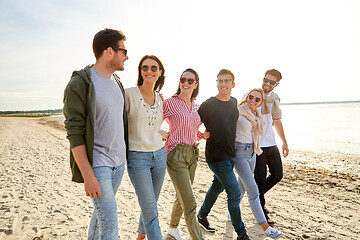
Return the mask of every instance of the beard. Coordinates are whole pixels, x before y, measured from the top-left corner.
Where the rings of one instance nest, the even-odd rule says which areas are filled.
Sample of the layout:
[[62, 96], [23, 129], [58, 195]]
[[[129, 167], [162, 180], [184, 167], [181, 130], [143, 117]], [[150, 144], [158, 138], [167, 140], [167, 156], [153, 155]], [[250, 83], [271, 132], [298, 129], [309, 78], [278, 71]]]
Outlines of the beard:
[[263, 90], [266, 96], [268, 94], [274, 89], [274, 87], [270, 87], [272, 86], [269, 87], [268, 85], [263, 84], [262, 87]]
[[120, 61], [117, 59], [112, 59], [110, 63], [110, 64], [114, 70], [115, 71], [123, 71], [124, 69], [124, 62]]

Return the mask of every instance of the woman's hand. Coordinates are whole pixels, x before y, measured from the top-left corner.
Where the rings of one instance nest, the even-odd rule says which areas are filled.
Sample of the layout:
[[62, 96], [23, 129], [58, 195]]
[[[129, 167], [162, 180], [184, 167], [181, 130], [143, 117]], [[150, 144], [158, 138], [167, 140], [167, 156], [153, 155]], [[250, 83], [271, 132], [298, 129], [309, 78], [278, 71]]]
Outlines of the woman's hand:
[[168, 137], [168, 135], [169, 133], [164, 130], [160, 130], [159, 132], [162, 137], [162, 141], [166, 141]]

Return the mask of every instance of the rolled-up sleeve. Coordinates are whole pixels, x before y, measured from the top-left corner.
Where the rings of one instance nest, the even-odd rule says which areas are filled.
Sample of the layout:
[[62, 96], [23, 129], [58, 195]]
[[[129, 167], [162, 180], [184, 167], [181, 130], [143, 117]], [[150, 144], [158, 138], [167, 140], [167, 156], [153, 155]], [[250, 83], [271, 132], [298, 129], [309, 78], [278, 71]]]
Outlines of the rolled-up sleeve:
[[85, 145], [86, 141], [85, 140], [86, 114], [86, 91], [82, 90], [70, 82], [66, 88], [64, 92], [64, 96], [63, 101], [64, 105], [63, 107], [63, 111], [65, 118], [64, 122], [67, 133], [67, 137], [69, 140], [71, 149], [77, 146], [81, 145]]

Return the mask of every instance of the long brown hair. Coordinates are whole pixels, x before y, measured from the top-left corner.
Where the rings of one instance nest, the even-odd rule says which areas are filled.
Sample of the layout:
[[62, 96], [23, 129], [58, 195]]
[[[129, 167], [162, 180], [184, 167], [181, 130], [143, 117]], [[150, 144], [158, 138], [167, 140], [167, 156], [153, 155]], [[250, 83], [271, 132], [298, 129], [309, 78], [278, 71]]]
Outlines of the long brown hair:
[[162, 88], [164, 84], [165, 78], [165, 70], [162, 63], [156, 56], [152, 55], [145, 55], [140, 61], [138, 68], [138, 77], [137, 86], [141, 86], [143, 83], [143, 78], [141, 74], [141, 67], [143, 62], [147, 59], [151, 59], [155, 60], [158, 64], [159, 66], [159, 70], [163, 71], [162, 72], [161, 75], [156, 82], [154, 87], [154, 91], [160, 91]]
[[[199, 75], [195, 70], [191, 68], [187, 68], [181, 75], [182, 76], [185, 72], [189, 72], [195, 75], [195, 83], [197, 83], [198, 84], [196, 88], [194, 89], [192, 94], [191, 96], [191, 100], [196, 98], [199, 92]], [[176, 93], [178, 95], [179, 95], [181, 91], [180, 86], [180, 82]]]

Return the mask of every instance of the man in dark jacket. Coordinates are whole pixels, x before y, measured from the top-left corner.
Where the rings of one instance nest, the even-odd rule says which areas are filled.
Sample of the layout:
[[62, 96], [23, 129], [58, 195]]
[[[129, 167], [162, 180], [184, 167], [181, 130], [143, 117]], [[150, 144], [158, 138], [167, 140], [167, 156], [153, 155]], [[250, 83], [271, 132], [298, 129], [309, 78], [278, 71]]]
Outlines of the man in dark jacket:
[[116, 192], [121, 182], [124, 173], [127, 151], [127, 118], [125, 108], [125, 99], [124, 90], [119, 78], [113, 73], [117, 70], [124, 71], [124, 63], [128, 58], [124, 42], [127, 38], [121, 31], [110, 29], [104, 29], [95, 35], [93, 41], [93, 50], [96, 60], [95, 64], [88, 66], [81, 70], [73, 72], [72, 76], [64, 92], [64, 105], [63, 110], [65, 118], [65, 125], [70, 143], [70, 164], [72, 172], [72, 181], [84, 183], [85, 192], [93, 201], [94, 209], [89, 228], [88, 239], [118, 239], [117, 207], [115, 197]]

